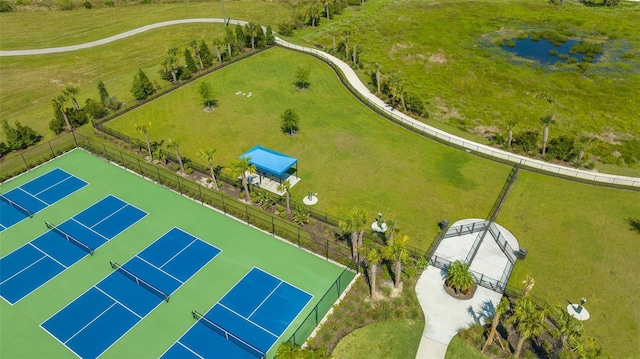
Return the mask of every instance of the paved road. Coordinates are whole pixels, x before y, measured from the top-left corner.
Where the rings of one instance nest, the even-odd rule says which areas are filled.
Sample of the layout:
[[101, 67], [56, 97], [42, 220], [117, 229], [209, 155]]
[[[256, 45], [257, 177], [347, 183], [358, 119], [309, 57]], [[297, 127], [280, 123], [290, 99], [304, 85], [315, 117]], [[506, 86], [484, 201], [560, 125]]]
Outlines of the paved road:
[[[438, 138], [455, 145], [463, 147], [468, 152], [475, 152], [514, 163], [518, 163], [547, 172], [603, 183], [624, 185], [640, 188], [640, 178], [599, 173], [592, 171], [580, 170], [553, 164], [547, 162], [518, 155], [459, 137], [429, 126], [406, 115], [390, 107], [369, 90], [361, 81], [355, 72], [348, 64], [337, 58], [317, 49], [298, 46], [276, 37], [276, 41], [278, 45], [311, 54], [336, 65], [345, 76], [353, 88], [357, 91], [371, 104], [395, 119], [417, 130]], [[67, 52], [98, 46], [154, 29], [178, 24], [193, 23], [224, 23], [225, 19], [215, 18], [195, 18], [167, 21], [148, 25], [103, 39], [82, 44], [62, 47], [40, 49], [0, 51], [0, 56], [17, 56], [38, 55]], [[246, 25], [246, 21], [227, 19], [228, 23]]]

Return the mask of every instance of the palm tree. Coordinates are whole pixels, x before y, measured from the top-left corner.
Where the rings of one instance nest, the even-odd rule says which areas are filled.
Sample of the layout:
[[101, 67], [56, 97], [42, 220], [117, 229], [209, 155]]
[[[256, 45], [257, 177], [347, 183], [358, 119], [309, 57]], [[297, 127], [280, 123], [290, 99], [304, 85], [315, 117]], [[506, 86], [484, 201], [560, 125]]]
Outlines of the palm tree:
[[395, 279], [394, 288], [399, 288], [401, 281], [402, 267], [402, 263], [408, 259], [409, 255], [406, 245], [409, 239], [410, 238], [406, 235], [402, 236], [398, 236], [402, 238], [393, 238], [389, 240], [385, 248], [384, 253], [384, 257], [392, 261], [393, 261], [393, 271], [395, 275]]
[[543, 116], [540, 120], [543, 126], [543, 141], [542, 156], [545, 156], [547, 143], [549, 135], [549, 126], [555, 124], [555, 120], [553, 116], [554, 115], [545, 115], [547, 116]]
[[406, 111], [406, 106], [404, 98], [405, 87], [403, 82], [398, 74], [393, 74], [389, 81], [389, 90], [392, 97], [392, 103], [395, 103], [398, 98], [399, 98], [404, 111]]
[[312, 27], [316, 27], [317, 24], [320, 18], [320, 10], [318, 4], [319, 3], [311, 3], [307, 10], [307, 17], [308, 17]]
[[249, 22], [246, 26], [246, 30], [251, 39], [251, 46], [253, 51], [255, 48], [255, 35], [256, 37], [258, 31], [260, 30], [261, 32], [261, 27], [257, 25], [257, 24], [253, 22]]
[[579, 339], [582, 334], [583, 328], [583, 324], [578, 320], [562, 308], [558, 307], [556, 310], [555, 324], [556, 328], [554, 335], [560, 338], [560, 351], [568, 349], [568, 345], [578, 339]]
[[75, 109], [75, 110], [79, 110], [80, 108], [76, 99], [76, 97], [79, 93], [80, 89], [76, 86], [72, 84], [67, 84], [63, 91], [63, 95], [67, 98], [71, 99], [73, 105]]
[[178, 49], [176, 47], [172, 47], [167, 50], [165, 60], [164, 58], [164, 63], [165, 69], [171, 72], [172, 77], [173, 81], [172, 81], [175, 85], [177, 82], [177, 74], [176, 69], [178, 65], [177, 53]]
[[232, 163], [229, 169], [230, 173], [235, 177], [241, 177], [242, 183], [244, 189], [245, 199], [249, 201], [250, 197], [248, 183], [247, 173], [251, 174], [255, 174], [256, 170], [255, 166], [249, 163], [251, 159], [248, 155], [237, 160]]
[[236, 39], [232, 31], [229, 27], [225, 27], [225, 33], [224, 42], [226, 43], [228, 52], [229, 58], [232, 58], [232, 45], [236, 46], [235, 45]]
[[521, 120], [513, 118], [508, 120], [507, 119], [506, 126], [508, 133], [508, 148], [510, 149], [512, 145], [513, 135], [513, 131], [514, 129], [520, 121]]
[[449, 265], [447, 269], [447, 275], [445, 283], [448, 287], [453, 288], [456, 293], [461, 293], [468, 294], [474, 283], [473, 277], [470, 271], [469, 272], [470, 263], [457, 260]]
[[377, 62], [375, 65], [375, 76], [377, 89], [377, 93], [379, 96], [381, 89], [381, 77], [380, 66]]
[[280, 192], [285, 192], [285, 194], [287, 214], [291, 215], [290, 202], [290, 189], [291, 185], [289, 180], [285, 180], [285, 181], [279, 184], [277, 190]]
[[582, 135], [577, 136], [577, 140], [575, 141], [575, 145], [578, 150], [578, 155], [577, 162], [581, 162], [584, 157], [585, 153], [592, 145], [595, 140], [595, 138], [587, 135], [586, 134], [582, 134]]
[[350, 234], [350, 238], [352, 247], [352, 257], [356, 259], [362, 240], [366, 226], [367, 218], [367, 212], [363, 209], [357, 208], [353, 208], [345, 221], [340, 221], [339, 226], [340, 230], [345, 234]]
[[525, 287], [524, 287], [522, 295], [524, 297], [528, 297], [531, 291], [535, 284], [535, 280], [531, 277], [528, 275], [527, 274], [525, 280], [522, 281], [522, 285], [523, 283]]
[[52, 99], [52, 104], [55, 110], [61, 113], [68, 131], [72, 131], [72, 127], [67, 115], [66, 110], [66, 104], [67, 98], [65, 95], [61, 94], [56, 96]]
[[514, 307], [513, 314], [509, 319], [509, 323], [514, 325], [519, 335], [519, 338], [514, 353], [515, 358], [519, 358], [525, 340], [541, 333], [546, 329], [546, 324], [545, 322], [547, 311], [542, 309], [538, 308], [530, 297], [522, 297], [517, 299]]
[[503, 296], [495, 310], [492, 320], [490, 332], [486, 341], [481, 350], [482, 354], [493, 342], [497, 331], [498, 324], [499, 326], [501, 316], [506, 312], [509, 307], [509, 302], [507, 298]]
[[349, 29], [345, 29], [347, 30], [343, 30], [342, 34], [345, 36], [345, 60], [348, 61], [349, 61], [349, 37], [352, 33], [353, 32]]
[[179, 145], [180, 145], [179, 141], [178, 141], [174, 139], [168, 139], [167, 142], [167, 148], [174, 150], [180, 167], [180, 172], [184, 174], [185, 172], [181, 155], [179, 151]]
[[197, 42], [196, 40], [192, 40], [190, 43], [190, 46], [193, 47], [195, 56], [198, 58], [200, 66], [200, 69], [203, 69], [204, 67], [202, 59]]
[[382, 257], [380, 251], [376, 247], [372, 247], [367, 253], [366, 259], [369, 267], [369, 274], [371, 294], [371, 299], [375, 299], [376, 291], [376, 279], [379, 266], [380, 262], [382, 261]]
[[214, 154], [216, 151], [215, 149], [212, 149], [208, 150], [200, 150], [200, 155], [207, 161], [210, 171], [210, 173], [213, 185], [215, 190], [219, 190], [217, 183], [217, 182], [214, 170], [213, 162]]
[[325, 7], [326, 15], [327, 19], [330, 19], [329, 6], [332, 4], [333, 0], [320, 0], [320, 4]]
[[151, 147], [151, 143], [148, 134], [148, 132], [152, 125], [151, 121], [147, 124], [135, 124], [135, 130], [139, 132], [144, 134], [145, 140], [146, 142], [150, 160], [151, 162], [153, 159]]
[[217, 52], [217, 56], [220, 64], [222, 64], [223, 63], [222, 56], [221, 48], [224, 44], [225, 46], [225, 40], [221, 38], [217, 38], [213, 40], [213, 43], [216, 48]]

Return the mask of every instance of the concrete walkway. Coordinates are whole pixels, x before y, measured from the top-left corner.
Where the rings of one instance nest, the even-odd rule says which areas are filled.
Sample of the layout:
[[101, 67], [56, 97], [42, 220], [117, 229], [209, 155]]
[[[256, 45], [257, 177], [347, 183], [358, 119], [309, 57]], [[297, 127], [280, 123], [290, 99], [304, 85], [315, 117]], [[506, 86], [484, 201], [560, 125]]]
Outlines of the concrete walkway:
[[[536, 168], [547, 172], [599, 182], [637, 187], [640, 187], [640, 178], [597, 173], [597, 172], [573, 169], [522, 156], [464, 139], [424, 124], [392, 108], [374, 94], [362, 83], [353, 69], [341, 60], [317, 49], [298, 46], [276, 37], [276, 43], [281, 46], [312, 54], [336, 65], [345, 76], [352, 87], [357, 91], [371, 104], [396, 119], [420, 131], [466, 149], [470, 152], [475, 151], [493, 157], [498, 158]], [[94, 47], [148, 31], [153, 29], [180, 24], [195, 23], [224, 23], [246, 25], [246, 21], [216, 18], [194, 18], [161, 22], [145, 26], [103, 39], [76, 45], [52, 48], [25, 50], [14, 50], [0, 51], [0, 57], [9, 56], [19, 56], [38, 55], [67, 52]]]

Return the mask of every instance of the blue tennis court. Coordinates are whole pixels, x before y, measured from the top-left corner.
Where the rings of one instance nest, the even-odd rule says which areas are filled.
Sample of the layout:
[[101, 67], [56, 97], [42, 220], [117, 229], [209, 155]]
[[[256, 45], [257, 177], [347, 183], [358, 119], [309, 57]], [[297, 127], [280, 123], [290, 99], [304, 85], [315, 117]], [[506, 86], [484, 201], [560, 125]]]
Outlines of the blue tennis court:
[[0, 194], [0, 232], [14, 225], [28, 217], [32, 217], [36, 213], [82, 188], [88, 184], [88, 183], [78, 178], [59, 168], [55, 169], [3, 194]]
[[197, 312], [192, 313], [198, 320], [176, 343], [165, 352], [162, 358], [246, 358], [250, 359], [261, 358], [267, 353], [311, 299], [311, 295], [293, 286], [258, 268], [254, 267], [216, 304], [203, 316], [199, 316]]
[[222, 251], [219, 249], [177, 228], [174, 228], [121, 266], [112, 262], [115, 271], [40, 325], [42, 327], [75, 354], [83, 358], [96, 358], [117, 341], [163, 301], [170, 301], [168, 297]]
[[14, 251], [0, 259], [0, 296], [12, 305], [62, 272], [138, 221], [146, 216], [145, 212], [111, 195], [99, 201], [68, 220]]

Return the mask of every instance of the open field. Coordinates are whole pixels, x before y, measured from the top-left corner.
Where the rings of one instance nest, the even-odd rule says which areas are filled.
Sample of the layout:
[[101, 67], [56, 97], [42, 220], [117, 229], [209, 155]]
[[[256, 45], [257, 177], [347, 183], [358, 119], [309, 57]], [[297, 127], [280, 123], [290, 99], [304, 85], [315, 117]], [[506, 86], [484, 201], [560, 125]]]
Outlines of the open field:
[[[130, 90], [133, 77], [138, 69], [143, 69], [151, 80], [166, 85], [158, 73], [166, 49], [174, 46], [180, 49], [179, 60], [184, 63], [182, 52], [192, 40], [200, 41], [204, 39], [213, 51], [212, 40], [224, 34], [223, 24], [196, 24], [192, 25], [178, 25], [149, 31], [139, 35], [90, 49], [58, 54], [38, 56], [0, 57], [0, 116], [12, 124], [17, 121], [30, 126], [47, 139], [55, 135], [48, 128], [49, 121], [53, 118], [51, 99], [62, 91], [66, 84], [73, 83], [80, 88], [79, 103], [83, 105], [87, 98], [99, 99], [96, 83], [102, 79], [110, 94], [125, 102], [134, 100]], [[93, 41], [156, 22], [186, 18], [209, 17], [221, 17], [221, 7], [210, 3], [152, 5], [57, 12], [1, 13], [0, 18], [2, 25], [2, 39], [0, 49], [5, 50], [63, 46]], [[267, 2], [234, 2], [226, 4], [227, 15], [255, 21], [265, 25], [277, 23], [285, 13], [277, 5]], [[0, 133], [0, 142], [5, 139], [4, 133]], [[47, 24], [46, 31], [42, 31], [42, 24]]]
[[[487, 214], [511, 168], [436, 144], [389, 122], [364, 107], [347, 92], [329, 67], [312, 57], [280, 48], [273, 48], [223, 69], [109, 122], [107, 126], [143, 139], [135, 130], [135, 124], [152, 121], [149, 137], [155, 141], [173, 138], [182, 142], [180, 153], [193, 160], [204, 164], [197, 154], [200, 149], [217, 148], [214, 164], [226, 166], [253, 146], [258, 144], [297, 158], [300, 181], [292, 190], [293, 197], [299, 200], [310, 191], [318, 193], [318, 209], [344, 218], [353, 207], [367, 208], [372, 222], [377, 212], [396, 215], [399, 229], [411, 237], [411, 245], [426, 249], [437, 232], [437, 224], [442, 218], [480, 216]], [[286, 108], [293, 108], [301, 116], [300, 133], [293, 138], [280, 133], [280, 117]], [[197, 89], [201, 80], [214, 86], [219, 107], [212, 112], [202, 112]], [[294, 72], [297, 65], [311, 66], [310, 89], [299, 92], [294, 85]], [[236, 95], [237, 91], [252, 92], [252, 97]]]
[[396, 359], [412, 358], [418, 350], [424, 322], [409, 319], [382, 322], [372, 324], [354, 331], [345, 337], [336, 347], [333, 352], [331, 357], [337, 359], [379, 358]]

